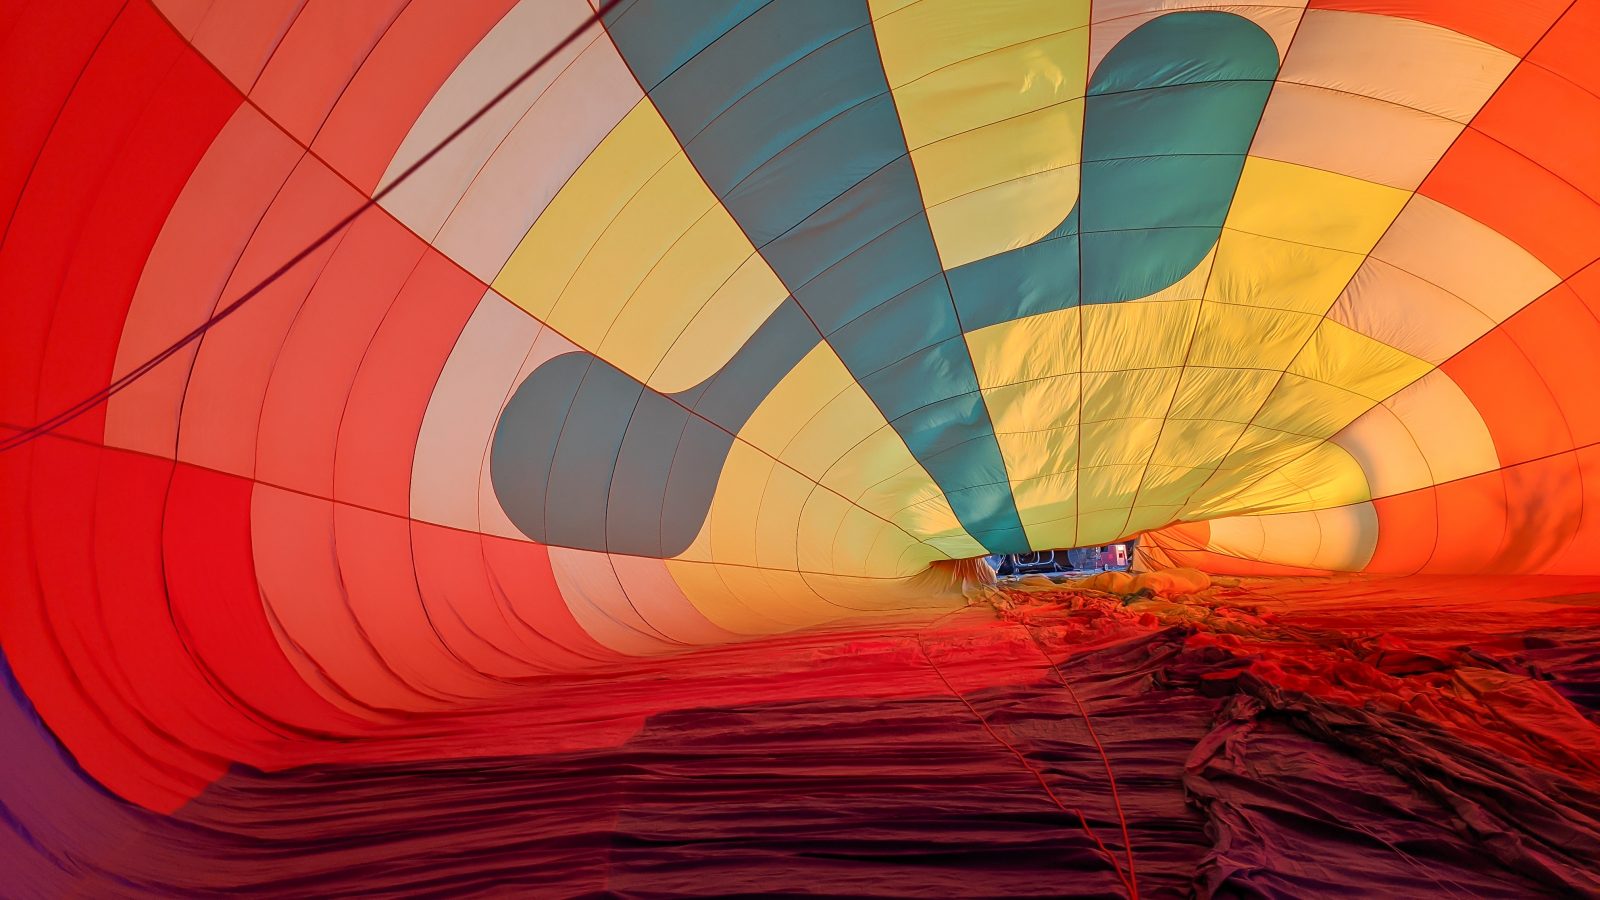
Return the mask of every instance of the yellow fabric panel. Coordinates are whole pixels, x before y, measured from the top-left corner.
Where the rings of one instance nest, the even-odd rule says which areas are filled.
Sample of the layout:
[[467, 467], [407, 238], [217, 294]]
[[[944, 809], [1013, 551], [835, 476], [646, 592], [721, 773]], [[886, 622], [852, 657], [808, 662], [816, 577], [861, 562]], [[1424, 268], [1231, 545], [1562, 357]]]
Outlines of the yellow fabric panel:
[[740, 431], [740, 439], [777, 457], [816, 414], [854, 382], [853, 378], [831, 348], [825, 344], [818, 344], [781, 380], [758, 406]]
[[1191, 367], [1183, 371], [1169, 418], [1225, 421], [1243, 424], [1248, 422], [1273, 389], [1279, 377], [1279, 372], [1252, 369], [1210, 368]]
[[1078, 162], [1083, 111], [1082, 100], [1073, 100], [953, 136], [911, 152], [932, 230], [943, 264], [947, 269], [1033, 243], [1058, 226], [1077, 200], [1080, 172]]
[[1033, 174], [1007, 181], [951, 199], [927, 210], [930, 225], [944, 268], [949, 269], [1033, 243], [1057, 227], [1075, 202], [1078, 191], [1078, 166], [1072, 166]]
[[755, 603], [746, 602], [722, 577], [723, 569], [738, 571], [731, 567], [675, 559], [666, 561], [666, 566], [674, 581], [692, 605], [715, 626], [737, 634], [758, 635], [775, 633], [791, 629], [802, 623], [791, 623], [787, 617], [782, 620], [763, 614], [768, 608], [791, 609], [807, 602], [805, 596], [775, 597], [769, 594], [755, 598]]
[[[905, 573], [865, 571], [873, 544], [842, 546], [838, 542], [839, 531], [847, 525], [854, 536], [870, 531], [873, 541], [894, 543], [881, 554], [899, 561], [916, 542], [912, 537], [742, 442], [735, 442], [724, 467], [708, 519], [710, 561], [737, 566], [886, 577]], [[930, 548], [919, 561], [922, 566], [940, 555]]]
[[[916, 557], [924, 564], [946, 553], [961, 556], [981, 555], [982, 547], [967, 534], [932, 480], [829, 346], [819, 343], [764, 399], [739, 433], [740, 441], [771, 455], [808, 482], [817, 481], [827, 488], [814, 493], [831, 497], [812, 503], [853, 502], [865, 510], [891, 520], [930, 545]], [[747, 489], [732, 482], [726, 467], [712, 508], [727, 493]], [[917, 506], [918, 515], [895, 518], [910, 506]], [[814, 547], [800, 553], [825, 554], [833, 551]], [[808, 505], [800, 519], [817, 514]], [[789, 520], [792, 540], [796, 520]], [[812, 534], [806, 541], [823, 540]]]
[[650, 99], [642, 99], [583, 163], [540, 216], [494, 281], [494, 289], [537, 317], [545, 318], [587, 253], [637, 191], [667, 162], [682, 151]]
[[1218, 468], [1219, 475], [1233, 473], [1231, 479], [1236, 487], [1263, 474], [1274, 467], [1282, 465], [1315, 446], [1322, 439], [1316, 436], [1298, 435], [1259, 425], [1252, 425], [1247, 427]]
[[946, 269], [1036, 241], [1064, 219], [1077, 198], [1088, 37], [1088, 0], [1006, 0], [978, 4], [965, 0], [927, 0], [879, 17], [874, 26], [884, 66], [928, 211], [931, 230]]
[[[909, 533], [915, 535], [928, 546], [951, 558], [958, 559], [984, 555], [985, 549], [960, 525], [948, 500], [941, 496], [910, 506], [891, 517], [892, 522]], [[930, 562], [937, 557], [930, 553]]]
[[1144, 302], [1093, 304], [1082, 307], [1083, 372], [1114, 372], [1130, 369], [1149, 369], [1182, 364], [1192, 340], [1202, 302], [1198, 299], [1158, 302]]
[[1080, 463], [1081, 469], [1112, 464], [1143, 464], [1147, 462], [1159, 437], [1163, 420], [1156, 418], [1136, 418], [1083, 423], [1080, 439], [1082, 443]]
[[712, 375], [731, 358], [788, 295], [788, 291], [761, 255], [752, 254], [720, 285], [669, 346], [646, 383], [662, 393], [675, 393], [693, 387]]
[[835, 537], [844, 526], [853, 511], [863, 515], [868, 515], [830, 492], [818, 491], [810, 496], [802, 512], [798, 525], [798, 543], [801, 568], [808, 571], [823, 572], [839, 572], [843, 574], [866, 574], [858, 571], [851, 571], [840, 564], [849, 560], [835, 558], [841, 556]]
[[1012, 434], [1051, 429], [1076, 422], [1080, 388], [1078, 375], [1063, 375], [1006, 385], [982, 391], [996, 434]]
[[[728, 597], [738, 605], [733, 607], [719, 606], [701, 610], [713, 623], [732, 630], [757, 633], [750, 627], [765, 618], [779, 623], [787, 630], [823, 623], [844, 616], [847, 612], [825, 601], [814, 592], [800, 573], [740, 566], [718, 565], [710, 567], [724, 586]], [[687, 593], [698, 606], [697, 598]], [[730, 624], [743, 625], [735, 629]]]
[[1367, 478], [1359, 463], [1337, 444], [1325, 442], [1312, 445], [1274, 470], [1270, 469], [1252, 484], [1248, 478], [1238, 492], [1228, 497], [1223, 505], [1234, 510], [1261, 512], [1284, 512], [1319, 509], [1361, 502], [1371, 499]]
[[[1139, 493], [1137, 505], [1139, 509], [1161, 509], [1166, 519], [1175, 517], [1179, 509], [1187, 503], [1196, 490], [1211, 477], [1213, 470], [1209, 467], [1196, 467], [1153, 464], [1147, 467]], [[1164, 524], [1165, 519], [1155, 524]]]
[[1083, 404], [1082, 417], [1085, 422], [1096, 422], [1134, 417], [1150, 417], [1161, 418], [1166, 415], [1182, 371], [1174, 367], [1162, 369], [1135, 369], [1112, 372], [1088, 372], [1083, 375]]
[[1078, 440], [1078, 426], [1075, 424], [1059, 428], [1021, 433], [999, 434], [997, 438], [1010, 480], [1014, 483], [1024, 480], [1075, 469], [1077, 464]]
[[1079, 371], [1080, 354], [1079, 307], [1065, 309], [978, 329], [965, 335], [980, 387], [989, 388], [1056, 375], [1073, 374]]
[[[737, 224], [718, 203], [676, 239], [629, 294], [596, 353], [629, 373], [653, 374], [674, 344], [683, 338], [685, 329], [719, 288], [750, 263], [754, 251]], [[764, 296], [742, 298], [758, 308], [763, 318], [788, 295], [774, 275]], [[573, 312], [581, 315], [583, 293], [563, 298], [552, 314], [552, 324], [565, 333], [571, 332], [564, 324]], [[611, 252], [600, 255], [601, 246], [596, 246], [595, 265], [615, 264]], [[609, 232], [603, 246], [610, 251], [623, 236], [613, 239]], [[716, 356], [700, 347], [702, 360]], [[703, 185], [690, 169], [693, 181]], [[650, 249], [639, 247], [648, 258]], [[670, 169], [679, 170], [676, 160]]]
[[1202, 306], [1188, 363], [1192, 366], [1241, 369], [1252, 368], [1279, 371], [1290, 365], [1321, 322], [1319, 315], [1277, 309], [1208, 302]]
[[1375, 404], [1373, 400], [1346, 389], [1292, 373], [1285, 373], [1256, 418], [1256, 425], [1292, 433], [1322, 438], [1331, 436]]
[[[1044, 486], [1036, 481], [1040, 477], [1074, 470], [1077, 463], [1077, 411], [1080, 391], [1079, 376], [1067, 375], [1008, 385], [983, 391], [984, 396], [1024, 523], [1029, 523], [1029, 503], [1054, 509], [1057, 499], [1043, 493]], [[1021, 494], [1023, 481], [1029, 483], [1028, 500]], [[1051, 513], [1045, 518], [1052, 518], [1062, 513]]]
[[1078, 545], [1083, 546], [1103, 545], [1130, 536], [1129, 522], [1131, 518], [1131, 511], [1125, 507], [1100, 511], [1085, 511], [1079, 517]]
[[1319, 507], [1325, 508], [1372, 500], [1369, 481], [1359, 462], [1341, 446], [1329, 441], [1319, 445], [1312, 451], [1283, 467], [1281, 475], [1292, 482], [1305, 486]]
[[[717, 203], [686, 156], [675, 155], [638, 190], [593, 244], [544, 320], [581, 347], [597, 348], [647, 276], [706, 212]], [[681, 295], [661, 298], [668, 305], [691, 303], [690, 314], [749, 256], [750, 248], [746, 240], [743, 247], [723, 245], [721, 255], [712, 248], [704, 262], [716, 270], [714, 277], [691, 302]], [[621, 369], [639, 378], [649, 374], [656, 360], [643, 367], [633, 360], [612, 360]], [[691, 246], [705, 254], [708, 249], [697, 242]]]
[[1209, 466], [1219, 462], [1223, 453], [1240, 437], [1245, 427], [1242, 423], [1225, 421], [1168, 419], [1151, 460], [1152, 466]]
[[1017, 503], [1020, 517], [1031, 546], [1047, 548], [1077, 546], [1077, 526], [1076, 471], [1067, 471], [1013, 482], [1013, 493]]
[[787, 295], [786, 289], [703, 181], [648, 98], [637, 105], [586, 160], [539, 217], [493, 283], [496, 290], [573, 341], [655, 388], [670, 392], [692, 387], [727, 361]]
[[757, 564], [757, 533], [750, 526], [775, 465], [772, 458], [741, 441], [734, 441], [722, 470], [704, 529], [709, 533], [709, 560], [749, 565]]
[[[782, 451], [778, 457], [815, 480], [821, 481], [836, 462], [854, 446], [886, 425], [882, 414], [867, 395], [855, 382], [851, 382], [810, 419]], [[899, 458], [890, 463], [908, 464], [915, 461], [902, 444]]]
[[1178, 504], [1162, 505], [1147, 505], [1142, 503], [1131, 510], [1124, 533], [1118, 537], [1129, 537], [1173, 524], [1179, 520], [1181, 508]]
[[744, 560], [727, 557], [715, 557], [719, 562], [746, 562], [762, 567], [795, 570], [800, 569], [796, 524], [816, 487], [813, 481], [780, 464], [769, 467], [766, 483], [747, 508], [754, 516], [745, 522], [746, 527], [753, 527], [754, 557]]
[[1234, 231], [1225, 231], [1220, 240], [1215, 268], [1206, 292], [1206, 299], [1225, 303], [1306, 312], [1320, 315], [1328, 310], [1349, 282], [1363, 261], [1363, 254], [1309, 246], [1291, 241]]
[[[1075, 99], [959, 134], [912, 152], [923, 199], [930, 209], [947, 201], [987, 188], [1042, 173], [1064, 176], [1071, 189], [1049, 194], [1057, 200], [1064, 198], [1066, 204], [1055, 207], [1049, 228], [1061, 224], [1076, 198], [1083, 109], [1083, 99]], [[1049, 193], [1053, 189], [1048, 182], [1030, 181], [1033, 190]]]
[[957, 134], [1083, 96], [1088, 30], [1083, 27], [993, 51], [946, 66], [893, 90], [909, 148], [914, 150]]
[[[890, 87], [896, 89], [945, 67], [986, 54], [1087, 25], [1090, 4], [1085, 0], [988, 0], [979, 4], [966, 0], [923, 0], [911, 4], [894, 0], [871, 0], [870, 6], [881, 57]], [[1085, 56], [1077, 57], [1080, 83]]]
[[1411, 196], [1409, 192], [1317, 169], [1250, 156], [1247, 160], [1225, 227], [1237, 231], [1301, 242], [1313, 246], [1362, 254], [1369, 252]]
[[1421, 377], [1433, 368], [1431, 364], [1374, 340], [1332, 320], [1323, 320], [1311, 340], [1287, 371], [1333, 384], [1377, 402], [1382, 400]]

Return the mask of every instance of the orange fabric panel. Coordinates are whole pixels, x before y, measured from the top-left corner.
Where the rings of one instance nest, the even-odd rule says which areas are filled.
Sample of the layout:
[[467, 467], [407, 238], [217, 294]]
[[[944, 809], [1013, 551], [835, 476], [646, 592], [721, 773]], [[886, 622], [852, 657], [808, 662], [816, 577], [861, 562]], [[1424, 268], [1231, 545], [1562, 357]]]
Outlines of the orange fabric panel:
[[1263, 562], [1207, 551], [1174, 551], [1172, 555], [1180, 566], [1184, 566], [1215, 574], [1245, 576], [1271, 576], [1292, 577], [1325, 576], [1331, 573], [1324, 570]]
[[1582, 474], [1575, 454], [1563, 454], [1503, 470], [1502, 475], [1506, 494], [1507, 524], [1504, 544], [1490, 567], [1495, 572], [1531, 572], [1543, 570], [1553, 558], [1561, 556], [1572, 542], [1579, 529], [1585, 504], [1580, 486]]
[[1472, 126], [1540, 164], [1593, 199], [1600, 198], [1600, 97], [1574, 83], [1537, 65], [1519, 65], [1474, 121]]
[[1478, 409], [1493, 439], [1501, 466], [1510, 465], [1573, 448], [1572, 441], [1561, 410], [1544, 381], [1503, 327], [1486, 335], [1442, 367]]
[[1600, 446], [1588, 446], [1571, 455], [1576, 461], [1579, 480], [1568, 489], [1576, 491], [1581, 487], [1582, 507], [1574, 536], [1564, 551], [1545, 561], [1542, 571], [1549, 574], [1579, 574], [1592, 573], [1600, 556]]
[[1482, 222], [1521, 245], [1557, 274], [1565, 277], [1591, 262], [1600, 248], [1600, 206], [1532, 160], [1470, 127], [1461, 136], [1420, 188], [1421, 193]]
[[1595, 35], [1600, 34], [1600, 0], [1577, 0], [1545, 38], [1527, 56], [1528, 60], [1553, 71], [1595, 93], [1600, 95], [1600, 55], [1595, 48]]
[[1489, 571], [1505, 537], [1506, 525], [1506, 493], [1501, 472], [1496, 471], [1436, 486], [1437, 514], [1437, 544], [1422, 572], [1461, 573]]
[[1427, 562], [1435, 547], [1438, 513], [1435, 487], [1373, 500], [1379, 523], [1377, 545], [1366, 571], [1390, 574], [1412, 574], [1421, 569]]
[[1524, 0], [1520, 2], [1464, 2], [1460, 0], [1312, 0], [1309, 8], [1342, 10], [1408, 18], [1444, 27], [1478, 39], [1520, 56], [1526, 53], [1569, 4], [1564, 0]]
[[1600, 317], [1600, 259], [1567, 280], [1566, 285], [1596, 317]]
[[1558, 286], [1505, 323], [1501, 329], [1523, 350], [1558, 405], [1574, 445], [1580, 446], [1600, 441], [1600, 406], [1594, 390], [1600, 381], [1600, 322], [1569, 287]]

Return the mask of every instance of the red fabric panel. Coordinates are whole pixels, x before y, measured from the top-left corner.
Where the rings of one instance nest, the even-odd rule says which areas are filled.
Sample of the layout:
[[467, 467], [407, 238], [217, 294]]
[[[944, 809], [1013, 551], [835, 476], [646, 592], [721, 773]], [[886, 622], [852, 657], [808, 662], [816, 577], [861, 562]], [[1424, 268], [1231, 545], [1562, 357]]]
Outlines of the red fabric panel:
[[348, 733], [362, 724], [338, 712], [304, 682], [285, 656], [268, 623], [256, 577], [251, 530], [251, 484], [248, 480], [180, 464], [175, 473], [167, 507], [164, 536], [165, 566], [173, 618], [196, 661], [214, 677], [214, 687], [236, 697], [240, 705], [282, 725], [286, 733]]
[[437, 378], [461, 331], [484, 294], [484, 285], [430, 248], [416, 266], [378, 328], [357, 369], [338, 436], [338, 451], [335, 461], [335, 498], [398, 515], [408, 514], [413, 457], [422, 421]]
[[267, 759], [258, 745], [277, 742], [281, 737], [217, 691], [174, 627], [163, 563], [163, 519], [174, 462], [137, 453], [106, 449], [102, 451], [94, 515], [95, 573], [102, 602], [93, 615], [79, 618], [75, 624], [81, 628], [102, 628], [109, 637], [105, 661], [123, 672], [130, 702], [185, 746], [261, 766]]
[[523, 677], [550, 669], [539, 664], [544, 642], [513, 614], [492, 588], [486, 574], [479, 535], [414, 520], [412, 524], [412, 541], [417, 578], [431, 621], [446, 644], [477, 670], [504, 678]]
[[387, 31], [338, 101], [311, 148], [362, 191], [372, 193], [394, 153], [438, 88], [461, 61], [512, 5], [512, 0], [461, 3], [456, 0], [414, 0]]
[[199, 22], [192, 40], [196, 48], [231, 82], [243, 91], [248, 91], [308, 0], [217, 0]]
[[326, 690], [347, 701], [346, 708], [364, 710], [363, 715], [376, 721], [386, 720], [388, 713], [407, 713], [437, 708], [437, 701], [404, 680], [378, 652], [351, 611], [338, 570], [340, 549], [334, 541], [333, 502], [257, 483], [251, 499], [251, 542], [262, 601], [290, 646], [303, 662], [299, 669], [302, 679], [313, 671]]
[[1570, 278], [1565, 284], [1596, 317], [1600, 319], [1600, 261], [1596, 261]]
[[300, 14], [250, 91], [251, 99], [301, 144], [309, 145], [337, 99], [386, 29], [406, 5], [406, 0], [368, 0], [359, 3], [339, 2], [310, 3]]
[[[201, 340], [184, 400], [179, 458], [239, 475], [253, 476], [261, 406], [279, 351], [304, 301], [341, 239], [338, 235], [272, 283], [228, 320], [207, 332]], [[317, 161], [305, 158], [295, 170], [263, 220], [222, 295], [224, 305], [248, 291], [365, 202]]]
[[332, 497], [337, 438], [355, 375], [378, 327], [422, 254], [423, 243], [382, 211], [374, 207], [362, 215], [341, 238], [294, 319], [267, 374], [258, 429], [256, 477], [260, 480], [324, 497]]
[[[118, 351], [118, 363], [125, 371], [156, 355], [212, 316], [231, 275], [265, 214], [304, 152], [251, 108], [239, 106], [195, 169], [168, 216], [144, 268], [124, 325]], [[199, 343], [192, 343], [118, 393], [108, 404], [108, 442], [174, 456], [184, 396]]]
[[487, 575], [495, 589], [504, 593], [507, 605], [518, 619], [529, 624], [548, 641], [545, 654], [558, 665], [580, 665], [585, 661], [614, 659], [617, 653], [602, 646], [586, 633], [573, 617], [561, 594], [552, 570], [547, 547], [530, 542], [483, 534], [480, 539]]
[[[78, 761], [93, 776], [134, 800], [171, 810], [226, 769], [222, 761], [198, 753], [174, 739], [131, 703], [126, 681], [118, 669], [118, 646], [108, 639], [95, 574], [93, 523], [101, 449], [76, 442], [53, 438], [35, 442], [27, 452], [33, 459], [31, 502], [6, 504], [8, 509], [24, 510], [26, 525], [7, 534], [26, 535], [31, 552], [20, 570], [31, 574], [20, 593], [6, 595], [5, 649], [18, 679], [50, 729], [77, 752]], [[131, 645], [138, 647], [138, 635], [129, 635]]]
[[[42, 415], [65, 409], [109, 383], [128, 308], [149, 254], [173, 205], [194, 168], [239, 103], [235, 94], [191, 53], [182, 53], [145, 98], [118, 98], [141, 108], [139, 118], [124, 138], [70, 238], [71, 260], [61, 281], [39, 388]], [[85, 414], [61, 433], [100, 439], [105, 412], [103, 404]], [[95, 176], [79, 170], [63, 169], [63, 178], [89, 180]], [[170, 44], [177, 39], [162, 25], [161, 38]]]
[[[0, 253], [0, 350], [7, 372], [0, 395], [0, 420], [26, 424], [65, 408], [107, 384], [118, 333], [132, 289], [159, 227], [189, 172], [236, 102], [222, 93], [220, 79], [198, 67], [163, 21], [141, 3], [120, 17], [78, 82], [33, 169]], [[67, 432], [95, 437], [102, 413], [96, 410]]]
[[460, 701], [502, 695], [508, 686], [487, 676], [450, 651], [431, 624], [418, 589], [412, 555], [409, 523], [403, 518], [336, 503], [333, 510], [339, 572], [351, 614], [376, 651], [402, 680], [428, 696]]
[[0, 103], [5, 111], [5, 127], [0, 130], [0, 220], [9, 220], [34, 163], [60, 113], [69, 100], [75, 84], [123, 6], [119, 0], [87, 0], [73, 5], [72, 15], [63, 15], [55, 3], [0, 3], [0, 15], [11, 17], [0, 33]]

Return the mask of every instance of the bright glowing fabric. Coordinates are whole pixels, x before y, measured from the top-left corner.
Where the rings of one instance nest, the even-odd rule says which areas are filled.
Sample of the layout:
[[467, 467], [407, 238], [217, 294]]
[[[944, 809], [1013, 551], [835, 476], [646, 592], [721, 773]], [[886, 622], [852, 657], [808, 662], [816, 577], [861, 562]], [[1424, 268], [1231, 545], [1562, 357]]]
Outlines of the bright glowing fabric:
[[[959, 602], [948, 561], [1136, 536], [1154, 561], [1225, 573], [1600, 573], [1600, 67], [1600, 3], [1336, 0], [1215, 6], [1166, 2], [623, 2], [441, 148], [441, 143], [595, 11], [582, 0], [347, 2], [39, 2], [0, 6], [0, 205], [9, 213], [0, 260], [0, 419], [9, 438], [102, 390], [265, 281], [238, 312], [66, 426], [0, 455], [0, 641], [21, 693], [92, 779], [150, 810], [176, 810], [238, 763], [268, 770], [319, 758], [303, 744], [371, 736], [411, 718], [513, 697], [531, 681], [858, 616], [941, 610]], [[574, 726], [551, 745], [572, 748], [617, 742]]]

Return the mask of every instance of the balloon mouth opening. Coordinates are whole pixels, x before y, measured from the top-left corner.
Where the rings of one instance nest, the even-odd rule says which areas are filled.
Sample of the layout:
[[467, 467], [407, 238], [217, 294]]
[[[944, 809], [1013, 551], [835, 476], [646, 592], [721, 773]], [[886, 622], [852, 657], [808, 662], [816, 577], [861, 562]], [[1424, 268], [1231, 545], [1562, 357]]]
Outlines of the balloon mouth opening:
[[1127, 571], [1133, 566], [1137, 538], [1108, 544], [1042, 550], [1011, 554], [996, 554], [980, 557], [995, 573], [998, 578], [1014, 578], [1029, 575], [1040, 575], [1067, 578], [1113, 571]]

